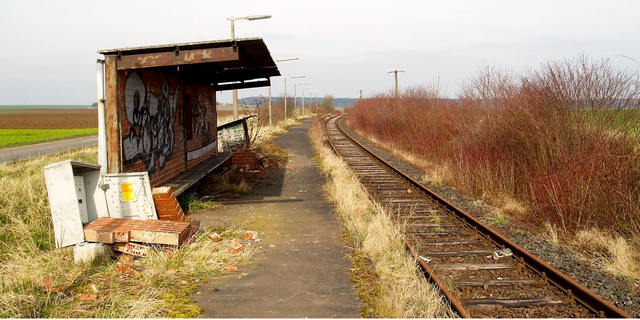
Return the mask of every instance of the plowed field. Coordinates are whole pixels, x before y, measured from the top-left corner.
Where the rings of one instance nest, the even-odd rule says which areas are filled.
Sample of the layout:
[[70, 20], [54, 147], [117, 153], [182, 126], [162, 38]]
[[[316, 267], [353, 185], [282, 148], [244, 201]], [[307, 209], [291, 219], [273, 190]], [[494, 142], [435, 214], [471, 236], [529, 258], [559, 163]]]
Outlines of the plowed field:
[[97, 109], [32, 109], [30, 110], [20, 110], [0, 111], [0, 129], [64, 129], [87, 128], [98, 128], [98, 120]]

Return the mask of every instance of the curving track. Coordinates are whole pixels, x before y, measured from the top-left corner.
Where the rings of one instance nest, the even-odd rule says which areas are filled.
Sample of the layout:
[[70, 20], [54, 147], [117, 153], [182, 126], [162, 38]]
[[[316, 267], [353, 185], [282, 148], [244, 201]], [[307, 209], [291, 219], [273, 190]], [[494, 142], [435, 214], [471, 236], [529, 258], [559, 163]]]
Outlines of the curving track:
[[327, 120], [325, 129], [329, 142], [337, 154], [342, 157], [367, 191], [372, 200], [382, 205], [391, 216], [396, 227], [402, 232], [408, 249], [415, 257], [427, 277], [436, 284], [455, 310], [463, 317], [519, 318], [528, 317], [556, 318], [561, 317], [600, 317], [617, 318], [630, 316], [610, 303], [480, 222], [374, 155], [346, 135], [339, 127], [339, 116]]

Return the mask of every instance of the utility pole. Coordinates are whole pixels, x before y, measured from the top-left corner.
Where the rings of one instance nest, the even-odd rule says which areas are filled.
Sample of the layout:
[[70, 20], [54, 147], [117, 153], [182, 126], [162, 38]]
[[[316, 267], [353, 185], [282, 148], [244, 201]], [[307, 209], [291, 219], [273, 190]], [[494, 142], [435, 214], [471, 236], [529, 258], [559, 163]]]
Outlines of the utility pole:
[[366, 90], [365, 89], [361, 89], [356, 91], [360, 93], [360, 101], [363, 97], [363, 96], [362, 92]]
[[398, 76], [398, 73], [401, 72], [405, 72], [405, 70], [403, 69], [401, 70], [389, 70], [388, 73], [394, 73], [395, 77], [395, 97], [398, 98], [399, 96]]

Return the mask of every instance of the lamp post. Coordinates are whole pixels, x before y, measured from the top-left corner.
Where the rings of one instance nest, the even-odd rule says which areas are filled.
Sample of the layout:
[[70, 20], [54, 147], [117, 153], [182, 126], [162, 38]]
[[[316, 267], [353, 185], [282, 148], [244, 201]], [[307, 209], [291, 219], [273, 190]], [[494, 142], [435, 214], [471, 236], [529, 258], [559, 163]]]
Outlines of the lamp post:
[[395, 75], [395, 97], [398, 98], [399, 96], [398, 78], [398, 73], [401, 72], [405, 72], [405, 70], [403, 69], [401, 70], [389, 70], [388, 73], [394, 73]]
[[[269, 98], [268, 103], [269, 121], [269, 125], [271, 128], [272, 124], [272, 108], [271, 89], [271, 85], [270, 85], [268, 90]], [[290, 57], [292, 58], [288, 58], [276, 59], [275, 62], [281, 62], [288, 61], [296, 60], [300, 59], [297, 57]], [[285, 78], [285, 111], [286, 109], [286, 76]], [[285, 121], [286, 119], [286, 110], [285, 112]]]
[[314, 91], [314, 92], [316, 95], [316, 104], [315, 113], [317, 113], [318, 109], [318, 96], [319, 94], [322, 95], [320, 92], [321, 91]]
[[[235, 28], [234, 24], [235, 20], [246, 20], [251, 21], [258, 20], [267, 19], [271, 18], [271, 15], [251, 15], [253, 16], [232, 17], [226, 19], [231, 22], [231, 40], [235, 40]], [[233, 89], [233, 114], [234, 120], [238, 120], [238, 100], [237, 89]]]
[[298, 109], [297, 108], [297, 85], [307, 85], [312, 83], [310, 82], [301, 82], [299, 83], [294, 83], [294, 110]]
[[287, 78], [303, 78], [306, 76], [302, 75], [296, 75], [298, 76], [294, 76], [284, 77], [284, 115], [286, 121], [287, 119], [287, 86], [286, 82]]
[[303, 87], [302, 90], [302, 113], [304, 116], [304, 109], [305, 101], [304, 90], [307, 89], [314, 89], [314, 87]]

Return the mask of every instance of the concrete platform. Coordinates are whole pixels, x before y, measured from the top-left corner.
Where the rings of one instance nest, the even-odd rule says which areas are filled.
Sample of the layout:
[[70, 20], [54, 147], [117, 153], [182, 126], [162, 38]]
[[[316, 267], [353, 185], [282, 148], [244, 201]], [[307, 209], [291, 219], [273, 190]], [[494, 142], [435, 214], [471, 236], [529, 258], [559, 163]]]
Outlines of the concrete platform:
[[194, 296], [195, 303], [205, 309], [202, 318], [327, 318], [338, 317], [355, 318], [360, 317], [362, 304], [357, 297], [354, 286], [350, 281], [350, 262], [347, 257], [348, 249], [339, 239], [343, 229], [342, 224], [332, 212], [330, 204], [323, 198], [322, 187], [324, 180], [317, 162], [312, 160], [314, 154], [307, 133], [312, 120], [305, 120], [303, 124], [290, 128], [289, 133], [276, 138], [275, 143], [292, 156], [285, 168], [270, 171], [266, 180], [254, 188], [254, 193], [237, 200], [226, 202], [223, 209], [189, 215], [188, 217], [201, 220], [204, 226], [235, 225], [259, 232], [262, 241], [256, 244], [257, 250], [251, 265], [241, 266], [237, 273], [202, 285], [202, 296]]

